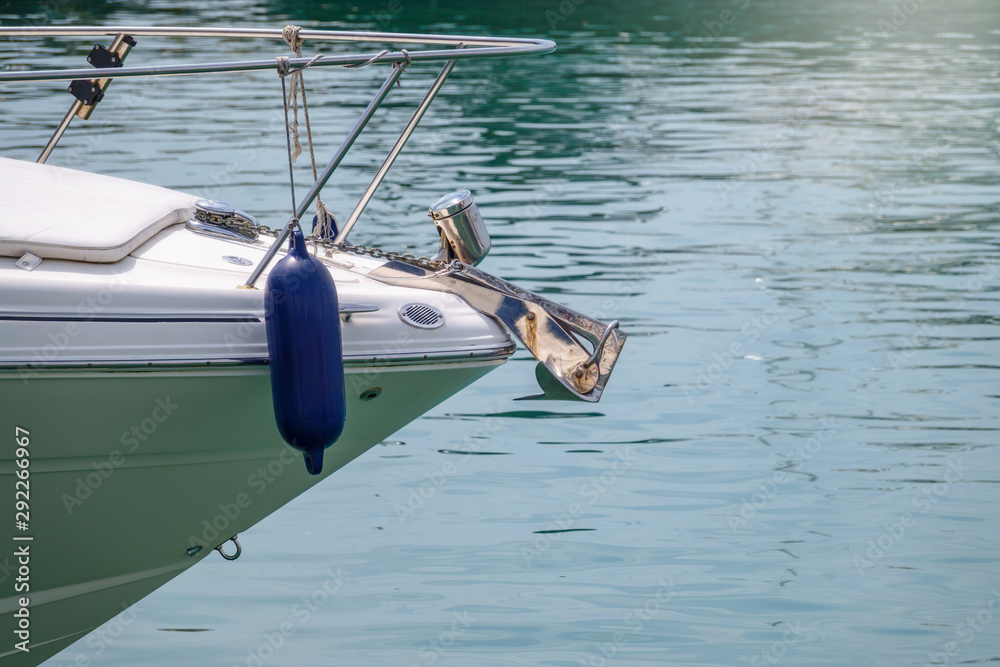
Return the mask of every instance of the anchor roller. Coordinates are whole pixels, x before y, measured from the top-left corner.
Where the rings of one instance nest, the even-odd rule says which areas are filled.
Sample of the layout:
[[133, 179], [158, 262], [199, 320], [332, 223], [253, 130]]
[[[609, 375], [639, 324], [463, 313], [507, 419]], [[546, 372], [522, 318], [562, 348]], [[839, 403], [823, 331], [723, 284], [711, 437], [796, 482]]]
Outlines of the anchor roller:
[[346, 420], [346, 406], [343, 358], [338, 299], [334, 280], [322, 262], [308, 253], [302, 232], [297, 226], [291, 233], [291, 244], [287, 255], [270, 271], [265, 290], [265, 319], [275, 420], [281, 436], [292, 447], [302, 451], [308, 473], [315, 475], [321, 473], [324, 451], [341, 436]]

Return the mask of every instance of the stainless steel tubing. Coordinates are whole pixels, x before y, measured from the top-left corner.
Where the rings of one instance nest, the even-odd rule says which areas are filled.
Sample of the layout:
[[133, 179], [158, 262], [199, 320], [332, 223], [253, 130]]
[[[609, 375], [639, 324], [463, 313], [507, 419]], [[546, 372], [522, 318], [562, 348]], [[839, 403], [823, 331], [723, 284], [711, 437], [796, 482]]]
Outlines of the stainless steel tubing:
[[[305, 39], [328, 41], [370, 43], [417, 44], [459, 47], [460, 43], [472, 48], [416, 51], [407, 55], [400, 52], [387, 53], [378, 59], [379, 63], [410, 62], [469, 59], [550, 53], [555, 50], [555, 43], [550, 40], [396, 33], [373, 33], [338, 31], [303, 30], [298, 34]], [[173, 28], [115, 26], [66, 28], [38, 27], [0, 28], [0, 37], [36, 37], [69, 36], [92, 37], [122, 33], [139, 36], [217, 37], [254, 38], [281, 38], [281, 29]], [[102, 78], [129, 78], [151, 76], [186, 75], [221, 72], [270, 70], [275, 68], [275, 60], [265, 60], [123, 67], [101, 73]], [[94, 70], [80, 69], [28, 70], [0, 72], [0, 82], [52, 81], [93, 78]], [[375, 53], [328, 56], [312, 63], [311, 67], [328, 67], [366, 63]], [[310, 63], [311, 57], [289, 59], [291, 67], [301, 67]]]
[[261, 262], [257, 265], [245, 284], [243, 288], [252, 288], [264, 270], [272, 260], [290, 233], [292, 226], [292, 220], [300, 218], [309, 207], [333, 173], [375, 112], [384, 100], [393, 85], [403, 73], [403, 66], [398, 66], [393, 69], [350, 132], [297, 208], [292, 219], [287, 223], [279, 235], [269, 248]]
[[[74, 116], [76, 116], [83, 104], [80, 100], [74, 99], [69, 110], [52, 135], [46, 144], [36, 162], [41, 164], [46, 162], [51, 153], [69, 126]], [[116, 53], [124, 40], [125, 34], [121, 33], [117, 33], [108, 49], [111, 53]]]
[[435, 80], [399, 137], [348, 219], [336, 237], [335, 242], [340, 242], [345, 240], [353, 227], [357, 222], [373, 195], [426, 111], [455, 65], [456, 60], [450, 60], [445, 65]]

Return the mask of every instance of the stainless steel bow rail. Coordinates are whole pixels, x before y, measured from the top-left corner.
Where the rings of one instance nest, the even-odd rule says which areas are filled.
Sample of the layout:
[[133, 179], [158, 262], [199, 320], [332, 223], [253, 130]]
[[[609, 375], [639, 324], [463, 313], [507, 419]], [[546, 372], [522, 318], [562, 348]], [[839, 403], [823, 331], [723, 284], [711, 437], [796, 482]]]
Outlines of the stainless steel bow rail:
[[[403, 33], [363, 32], [296, 29], [295, 38], [308, 41], [431, 47], [422, 49], [295, 57], [265, 60], [125, 66], [123, 60], [137, 43], [136, 38], [157, 37], [252, 38], [288, 41], [282, 29], [155, 27], [117, 26], [113, 27], [0, 27], [0, 37], [16, 38], [51, 37], [114, 38], [108, 48], [96, 44], [87, 60], [97, 69], [47, 69], [0, 71], [0, 84], [55, 81], [72, 81], [69, 89], [76, 99], [38, 158], [44, 163], [75, 116], [87, 120], [113, 79], [277, 70], [285, 74], [307, 68], [354, 67], [390, 64], [391, 70], [362, 114], [280, 231], [266, 230], [276, 238], [243, 287], [251, 289], [315, 199], [407, 67], [421, 62], [445, 62], [336, 238], [319, 240], [322, 246], [352, 252], [361, 246], [352, 246], [345, 240], [458, 60], [548, 54], [556, 49], [555, 43], [546, 39], [533, 39]], [[397, 258], [369, 276], [387, 283], [404, 282], [409, 285], [457, 294], [474, 307], [503, 324], [541, 361], [535, 373], [547, 397], [598, 401], [627, 337], [616, 322], [607, 324], [585, 316], [455, 260], [446, 270], [429, 271], [393, 252]]]
[[[363, 53], [287, 59], [288, 67], [294, 69], [394, 64], [392, 71], [343, 143], [300, 203], [261, 263], [253, 271], [245, 286], [252, 287], [287, 238], [293, 223], [308, 209], [407, 65], [422, 62], [447, 61], [339, 235], [338, 240], [345, 239], [458, 60], [544, 54], [556, 50], [552, 40], [400, 33], [336, 31], [300, 29], [297, 34], [300, 39], [317, 41], [453, 47], [448, 49]], [[116, 62], [99, 65], [99, 80], [92, 69], [33, 70], [0, 72], [0, 83], [58, 81], [88, 82], [101, 85], [81, 87], [86, 95], [79, 95], [70, 87], [77, 99], [43, 151], [39, 161], [44, 162], [80, 108], [91, 108], [99, 102], [108, 83], [113, 79], [142, 77], [273, 70], [277, 68], [276, 60], [264, 60], [183, 64], [162, 64], [133, 67], [123, 66], [123, 53]], [[114, 37], [111, 49], [104, 50], [112, 52], [124, 41], [133, 47], [136, 37], [180, 37], [284, 39], [282, 29], [149, 27], [118, 26], [114, 27], [22, 27], [0, 28], [0, 37]], [[104, 48], [97, 44], [91, 56]]]
[[[413, 62], [473, 59], [525, 55], [539, 55], [555, 51], [554, 41], [543, 39], [506, 38], [425, 34], [318, 30], [301, 29], [298, 36], [305, 40], [339, 42], [438, 46], [452, 49], [412, 51], [408, 56], [399, 51], [383, 54], [377, 58], [377, 63]], [[115, 26], [111, 27], [0, 27], [0, 37], [113, 37], [119, 34], [142, 37], [260, 38], [282, 40], [282, 29], [273, 29]], [[201, 74], [208, 73], [269, 70], [275, 68], [275, 60], [265, 60], [164, 65], [116, 68], [111, 78]], [[83, 69], [31, 70], [0, 72], [0, 81], [55, 81], [91, 78], [94, 70]], [[378, 55], [378, 51], [369, 53], [330, 55], [313, 64], [313, 68], [364, 64]], [[311, 57], [289, 59], [293, 69], [308, 64]], [[467, 47], [461, 54], [453, 51], [460, 43]]]

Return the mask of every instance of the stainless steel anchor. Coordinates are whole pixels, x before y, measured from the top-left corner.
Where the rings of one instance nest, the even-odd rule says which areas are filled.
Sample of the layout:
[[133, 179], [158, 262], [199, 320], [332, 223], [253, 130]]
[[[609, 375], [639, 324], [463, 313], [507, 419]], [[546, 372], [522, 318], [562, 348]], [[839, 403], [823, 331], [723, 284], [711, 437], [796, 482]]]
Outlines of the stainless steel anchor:
[[[532, 353], [540, 363], [536, 368], [536, 378], [544, 393], [530, 398], [598, 402], [627, 337], [618, 327], [618, 322], [605, 323], [586, 316], [502, 279], [460, 262], [451, 262], [448, 270], [435, 272], [403, 261], [391, 261], [367, 274], [372, 278], [386, 283], [452, 293], [462, 298], [474, 308], [498, 321]], [[590, 344], [590, 350], [581, 340]]]

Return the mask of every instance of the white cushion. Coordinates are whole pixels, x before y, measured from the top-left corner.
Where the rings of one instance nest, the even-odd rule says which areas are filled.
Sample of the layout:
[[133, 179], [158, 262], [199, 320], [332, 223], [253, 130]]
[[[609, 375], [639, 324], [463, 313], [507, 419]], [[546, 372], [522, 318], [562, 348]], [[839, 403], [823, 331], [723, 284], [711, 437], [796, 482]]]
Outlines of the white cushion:
[[193, 213], [197, 197], [151, 185], [59, 167], [4, 158], [0, 158], [0, 256], [20, 257], [28, 251], [42, 258], [64, 259], [89, 262], [117, 262], [164, 228], [187, 220]]

